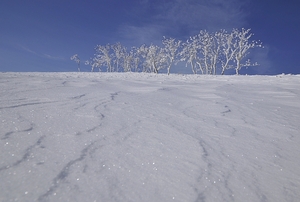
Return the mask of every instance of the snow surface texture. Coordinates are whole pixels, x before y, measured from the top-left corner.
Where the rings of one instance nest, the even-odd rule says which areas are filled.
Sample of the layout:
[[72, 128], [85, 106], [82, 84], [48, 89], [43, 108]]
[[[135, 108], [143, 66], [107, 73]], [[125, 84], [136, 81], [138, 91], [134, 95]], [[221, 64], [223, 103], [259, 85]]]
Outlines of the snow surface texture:
[[0, 201], [187, 201], [273, 201], [300, 201], [300, 75], [256, 76], [230, 76], [160, 75], [137, 73], [0, 73], [0, 132]]

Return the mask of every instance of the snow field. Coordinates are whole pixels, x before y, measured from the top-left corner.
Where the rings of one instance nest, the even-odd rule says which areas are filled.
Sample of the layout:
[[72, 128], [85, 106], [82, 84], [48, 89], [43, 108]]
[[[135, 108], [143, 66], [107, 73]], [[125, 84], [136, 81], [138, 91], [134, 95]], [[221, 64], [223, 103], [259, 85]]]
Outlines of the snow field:
[[161, 75], [137, 73], [0, 73], [0, 132], [0, 189], [0, 201], [297, 201], [300, 197], [299, 189], [300, 185], [300, 139], [299, 135], [300, 105], [300, 79], [299, 75], [251, 76]]

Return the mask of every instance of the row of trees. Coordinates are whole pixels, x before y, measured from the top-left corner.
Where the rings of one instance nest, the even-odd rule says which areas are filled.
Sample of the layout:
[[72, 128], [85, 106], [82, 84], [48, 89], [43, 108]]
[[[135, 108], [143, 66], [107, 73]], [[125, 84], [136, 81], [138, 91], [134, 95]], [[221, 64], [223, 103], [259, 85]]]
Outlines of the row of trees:
[[[251, 49], [257, 47], [262, 47], [261, 41], [250, 41], [250, 39], [253, 35], [250, 31], [250, 29], [246, 29], [233, 29], [229, 34], [226, 30], [222, 30], [211, 33], [205, 30], [201, 30], [198, 34], [190, 38], [185, 42], [171, 38], [164, 37], [162, 41], [162, 46], [152, 45], [148, 46], [144, 44], [139, 47], [131, 47], [129, 50], [120, 43], [103, 45], [98, 45], [95, 49], [96, 52], [92, 58], [84, 63], [91, 66], [91, 71], [98, 69], [99, 71], [116, 72], [120, 71], [129, 72], [131, 71], [138, 72], [138, 71], [159, 73], [164, 68], [169, 75], [172, 65], [176, 65], [180, 62], [185, 62], [186, 66], [189, 66], [194, 74], [224, 74], [227, 69], [235, 69], [236, 74], [238, 74], [242, 67], [259, 65], [257, 63], [253, 63], [248, 59], [246, 57]], [[76, 54], [71, 57], [78, 65], [78, 70], [80, 70], [80, 61], [78, 55]]]

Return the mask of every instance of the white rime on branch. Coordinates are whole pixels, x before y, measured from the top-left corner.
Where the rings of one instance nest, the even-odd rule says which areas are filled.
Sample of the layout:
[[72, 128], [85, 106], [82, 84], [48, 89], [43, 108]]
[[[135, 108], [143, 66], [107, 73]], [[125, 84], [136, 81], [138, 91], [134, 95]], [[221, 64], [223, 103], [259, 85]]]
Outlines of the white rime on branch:
[[234, 29], [232, 33], [233, 33], [234, 38], [236, 39], [234, 43], [233, 44], [234, 50], [236, 50], [235, 56], [235, 60], [236, 64], [235, 66], [236, 74], [238, 75], [241, 68], [244, 66], [248, 67], [249, 66], [254, 66], [258, 65], [257, 63], [251, 64], [251, 63], [250, 59], [246, 60], [245, 64], [244, 62], [243, 64], [242, 61], [249, 52], [248, 53], [249, 49], [251, 49], [257, 47], [262, 47], [262, 43], [257, 41], [253, 41], [249, 42], [249, 40], [253, 34], [251, 32], [250, 34], [250, 29], [245, 30], [244, 27], [241, 31]]
[[169, 76], [171, 67], [173, 64], [177, 64], [180, 60], [178, 60], [179, 53], [179, 49], [181, 45], [182, 42], [173, 38], [166, 38], [164, 35], [162, 42], [162, 43], [164, 46], [163, 50], [164, 60], [167, 69], [167, 73]]
[[[148, 46], [144, 44], [139, 47], [131, 47], [129, 50], [118, 42], [118, 43], [112, 45], [108, 44], [104, 46], [100, 45], [96, 46], [94, 57], [84, 63], [87, 65], [91, 65], [93, 72], [95, 67], [101, 71], [106, 68], [106, 72], [115, 72], [122, 71], [126, 72], [131, 71], [137, 71], [157, 73], [163, 71], [170, 75], [171, 66], [176, 65], [180, 62], [185, 62], [186, 66], [190, 66], [193, 73], [209, 74], [214, 75], [219, 74], [224, 75], [226, 70], [235, 69], [235, 73], [238, 75], [242, 67], [257, 66], [257, 62], [253, 63], [246, 57], [249, 53], [251, 49], [258, 47], [263, 47], [261, 41], [249, 40], [253, 35], [250, 29], [246, 29], [242, 28], [241, 30], [237, 29], [233, 29], [229, 34], [226, 30], [222, 30], [212, 33], [202, 29], [197, 35], [189, 37], [189, 39], [184, 42], [171, 38], [163, 37], [162, 46], [152, 45]], [[70, 58], [79, 64], [80, 62], [77, 54]], [[80, 71], [79, 65], [78, 70]]]
[[70, 59], [76, 62], [78, 66], [78, 72], [80, 72], [80, 60], [77, 54], [76, 54], [72, 56], [71, 55]]

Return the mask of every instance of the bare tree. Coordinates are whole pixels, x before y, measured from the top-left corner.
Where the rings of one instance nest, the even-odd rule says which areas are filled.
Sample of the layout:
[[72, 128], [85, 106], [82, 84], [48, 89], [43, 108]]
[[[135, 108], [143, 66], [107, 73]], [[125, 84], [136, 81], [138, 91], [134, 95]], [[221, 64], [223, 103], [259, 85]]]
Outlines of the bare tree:
[[218, 62], [219, 64], [221, 60], [220, 59], [222, 53], [221, 48], [222, 50], [222, 46], [224, 39], [226, 31], [224, 30], [220, 30], [219, 32], [215, 32], [212, 37], [213, 38], [211, 50], [211, 65], [212, 69], [211, 74], [217, 75], [217, 68]]
[[124, 72], [130, 72], [133, 66], [133, 61], [134, 57], [132, 49], [131, 51], [127, 52], [126, 48], [124, 48], [122, 53], [123, 63], [123, 68]]
[[[114, 71], [119, 71], [119, 66], [122, 62], [122, 59], [124, 59], [125, 53], [125, 47], [123, 47], [119, 42], [111, 46], [111, 48], [113, 51], [113, 57], [115, 66]], [[123, 67], [124, 69], [124, 66]]]
[[80, 72], [80, 60], [77, 54], [76, 54], [72, 56], [71, 55], [70, 59], [76, 62], [78, 66], [78, 72]]
[[146, 45], [142, 45], [141, 47], [132, 47], [130, 53], [131, 56], [132, 54], [132, 58], [131, 65], [133, 66], [130, 68], [134, 70], [132, 71], [138, 72], [140, 66], [143, 61], [143, 59], [142, 55], [144, 54], [143, 51], [144, 48], [142, 48]]
[[173, 38], [169, 38], [163, 37], [162, 43], [164, 46], [163, 53], [164, 51], [165, 60], [167, 68], [167, 73], [169, 76], [171, 67], [175, 62], [176, 65], [178, 61], [179, 49], [181, 45], [181, 41], [180, 40], [176, 40]]
[[152, 44], [148, 47], [144, 46], [143, 53], [144, 53], [143, 55], [145, 58], [144, 65], [146, 73], [148, 71], [155, 73], [158, 73], [160, 69], [161, 69], [164, 67], [163, 63], [165, 62], [165, 58], [164, 56], [163, 49], [158, 46]]
[[113, 71], [112, 60], [113, 55], [111, 53], [111, 48], [110, 44], [108, 44], [104, 46], [98, 45], [96, 48], [96, 53], [94, 61], [98, 63], [96, 64], [99, 64], [99, 66], [106, 66], [107, 68], [107, 72], [111, 72]]
[[235, 69], [237, 76], [242, 67], [255, 66], [259, 64], [255, 63], [251, 64], [251, 63], [250, 59], [246, 60], [245, 64], [244, 62], [243, 64], [242, 61], [249, 52], [248, 53], [249, 49], [251, 49], [257, 47], [262, 47], [262, 43], [258, 41], [249, 41], [249, 40], [253, 34], [249, 32], [252, 30], [250, 29], [245, 30], [247, 29], [242, 28], [241, 32], [237, 29], [233, 29], [233, 35], [236, 39], [233, 44], [234, 49], [236, 50], [235, 53], [235, 60], [236, 64]]
[[198, 47], [199, 47], [200, 52], [202, 55], [201, 60], [200, 58], [197, 63], [201, 68], [202, 66], [202, 64], [199, 63], [203, 62], [204, 69], [205, 67], [205, 74], [210, 74], [212, 73], [213, 65], [212, 45], [213, 45], [213, 36], [205, 30], [201, 30], [199, 34], [196, 37], [195, 35], [195, 40], [197, 40], [199, 45]]
[[102, 63], [97, 59], [99, 58], [95, 57], [90, 60], [85, 61], [85, 65], [90, 65], [92, 67], [91, 72], [94, 72], [94, 69], [97, 68], [98, 68], [100, 72], [101, 70]]
[[197, 40], [197, 36], [193, 36], [195, 37], [190, 37], [190, 39], [186, 41], [186, 42], [182, 44], [184, 46], [179, 54], [181, 58], [180, 59], [181, 61], [185, 61], [186, 63], [186, 67], [189, 63], [194, 74], [197, 74], [197, 64], [199, 64], [200, 69], [203, 74], [203, 69], [200, 63], [199, 62], [198, 52], [199, 50], [199, 41]]
[[[211, 33], [205, 30], [201, 30], [198, 34], [189, 38], [184, 44], [182, 41], [171, 38], [163, 37], [162, 43], [163, 47], [151, 44], [150, 46], [142, 45], [139, 47], [132, 47], [128, 53], [127, 48], [118, 43], [112, 45], [108, 44], [104, 46], [98, 45], [96, 49], [95, 57], [85, 63], [92, 66], [92, 71], [98, 67], [100, 72], [102, 67], [107, 67], [107, 72], [120, 71], [122, 67], [124, 72], [133, 71], [153, 72], [157, 73], [162, 69], [167, 68], [167, 74], [170, 74], [170, 70], [173, 64], [176, 64], [180, 61], [185, 61], [186, 66], [190, 65], [193, 73], [197, 74], [200, 70], [202, 74], [217, 74], [219, 69], [222, 76], [226, 70], [231, 68], [235, 68], [236, 74], [239, 74], [240, 69], [244, 67], [257, 65], [257, 62], [252, 64], [250, 60], [245, 60], [246, 55], [248, 54], [250, 49], [257, 47], [262, 47], [261, 43], [256, 41], [249, 41], [249, 40], [253, 34], [250, 33], [250, 29], [233, 29], [231, 33], [227, 33], [224, 29], [213, 33]], [[80, 61], [76, 53], [75, 55], [70, 58], [78, 63], [78, 71], [80, 71]]]
[[213, 75], [217, 74], [217, 66], [220, 61], [221, 48], [224, 35], [224, 31], [222, 30], [218, 32], [213, 33], [209, 33], [209, 32], [205, 30], [201, 30], [199, 34], [194, 37], [194, 39], [198, 42], [195, 42], [199, 45], [196, 47], [200, 50], [198, 50], [198, 58], [196, 62], [196, 63], [199, 67], [202, 73], [209, 74], [213, 74]]
[[224, 75], [225, 71], [226, 70], [232, 68], [233, 68], [233, 64], [229, 63], [233, 61], [237, 50], [234, 45], [236, 39], [233, 33], [233, 32], [229, 34], [225, 31], [223, 31], [223, 33], [221, 49], [222, 56], [221, 61], [221, 75]]

